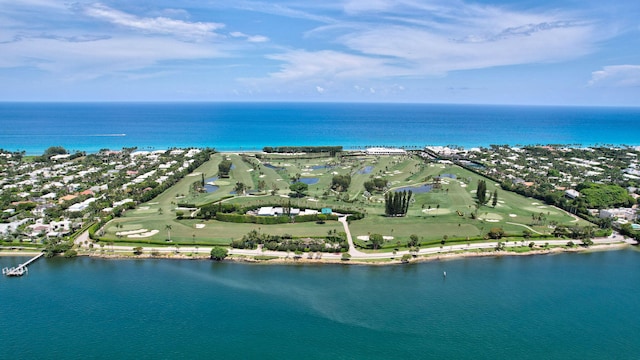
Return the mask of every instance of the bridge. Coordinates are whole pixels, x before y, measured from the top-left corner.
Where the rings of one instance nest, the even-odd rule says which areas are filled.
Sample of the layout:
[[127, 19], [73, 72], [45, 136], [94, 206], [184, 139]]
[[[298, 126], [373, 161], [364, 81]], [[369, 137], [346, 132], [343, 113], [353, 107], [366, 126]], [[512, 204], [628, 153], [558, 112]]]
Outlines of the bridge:
[[6, 267], [2, 269], [2, 274], [6, 276], [21, 276], [28, 272], [28, 270], [27, 266], [41, 257], [44, 256], [44, 253], [40, 253], [26, 262], [15, 267]]

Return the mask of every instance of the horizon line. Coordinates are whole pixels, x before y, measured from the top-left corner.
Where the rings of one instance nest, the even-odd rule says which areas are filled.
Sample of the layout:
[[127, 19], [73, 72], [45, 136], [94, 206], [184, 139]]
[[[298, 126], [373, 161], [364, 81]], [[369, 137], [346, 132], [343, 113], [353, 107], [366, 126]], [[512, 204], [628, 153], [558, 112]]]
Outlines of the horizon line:
[[537, 104], [515, 103], [457, 103], [435, 102], [393, 101], [341, 101], [337, 100], [331, 101], [298, 100], [0, 100], [0, 104], [355, 104], [370, 105], [374, 104], [385, 105], [414, 105], [437, 106], [490, 106], [513, 107], [546, 107], [601, 108], [630, 108], [635, 109], [640, 108], [640, 104], [636, 105], [594, 104], [595, 105], [583, 104]]

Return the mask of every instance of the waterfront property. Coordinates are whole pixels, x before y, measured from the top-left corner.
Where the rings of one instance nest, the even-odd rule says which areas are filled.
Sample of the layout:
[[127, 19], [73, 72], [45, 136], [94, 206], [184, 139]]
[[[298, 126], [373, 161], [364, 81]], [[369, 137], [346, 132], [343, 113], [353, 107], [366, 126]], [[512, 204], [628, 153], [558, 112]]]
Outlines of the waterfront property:
[[27, 261], [15, 267], [4, 267], [2, 270], [2, 274], [8, 276], [21, 276], [27, 273], [29, 271], [28, 270], [27, 266], [41, 257], [44, 256], [44, 253], [40, 253]]

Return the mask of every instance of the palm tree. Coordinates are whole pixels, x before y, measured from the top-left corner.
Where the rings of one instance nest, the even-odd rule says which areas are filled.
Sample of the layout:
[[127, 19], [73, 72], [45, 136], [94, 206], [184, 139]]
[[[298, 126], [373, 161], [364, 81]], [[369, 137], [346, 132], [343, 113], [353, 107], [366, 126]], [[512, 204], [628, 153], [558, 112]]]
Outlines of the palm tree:
[[172, 226], [168, 224], [166, 226], [165, 224], [165, 229], [167, 232], [168, 241], [171, 241], [170, 234], [170, 230], [171, 232]]

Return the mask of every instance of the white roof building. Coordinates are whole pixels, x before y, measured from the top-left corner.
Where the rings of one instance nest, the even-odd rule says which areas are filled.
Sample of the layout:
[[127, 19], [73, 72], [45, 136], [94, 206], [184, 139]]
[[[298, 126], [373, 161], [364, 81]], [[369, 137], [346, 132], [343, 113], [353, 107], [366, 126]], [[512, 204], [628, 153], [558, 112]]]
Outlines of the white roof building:
[[406, 150], [397, 148], [375, 147], [371, 147], [373, 148], [367, 148], [366, 151], [367, 155], [406, 155]]
[[574, 199], [580, 196], [580, 193], [577, 191], [573, 189], [569, 189], [565, 191], [565, 195], [570, 198], [573, 199]]

